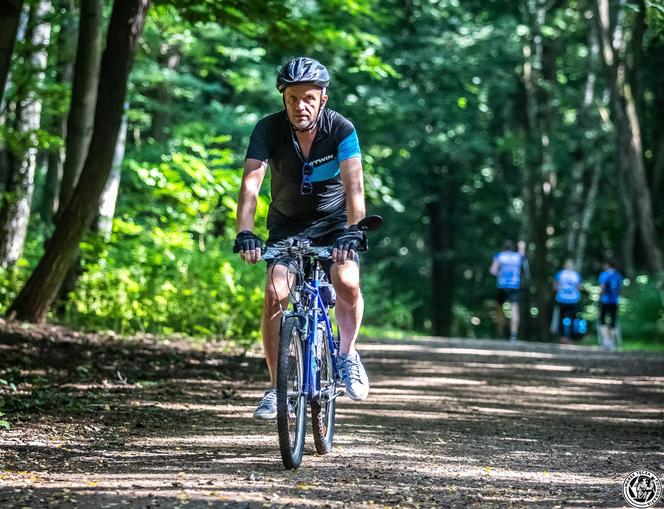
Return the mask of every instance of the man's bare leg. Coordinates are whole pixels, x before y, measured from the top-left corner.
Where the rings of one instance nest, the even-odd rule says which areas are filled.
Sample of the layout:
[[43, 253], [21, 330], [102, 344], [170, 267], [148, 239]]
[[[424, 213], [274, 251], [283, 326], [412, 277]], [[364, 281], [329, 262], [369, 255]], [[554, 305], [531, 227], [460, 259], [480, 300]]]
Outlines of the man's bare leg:
[[496, 323], [495, 321], [496, 326], [497, 338], [503, 338], [504, 336], [506, 319], [502, 304], [496, 301], [495, 313]]
[[359, 264], [347, 260], [343, 265], [334, 264], [331, 271], [332, 281], [337, 295], [336, 306], [336, 320], [338, 324], [341, 338], [340, 345], [340, 370], [348, 396], [355, 400], [363, 400], [367, 398], [369, 391], [369, 381], [359, 355], [355, 349], [355, 345], [363, 314], [364, 303], [359, 284]]
[[363, 316], [364, 303], [360, 288], [360, 274], [359, 265], [352, 261], [346, 261], [343, 265], [333, 264], [331, 271], [332, 282], [336, 293], [336, 310], [335, 314], [341, 337], [340, 354], [354, 353], [355, 349], [355, 344]]
[[289, 289], [293, 285], [294, 275], [288, 272], [287, 266], [276, 264], [269, 268], [267, 272], [265, 295], [261, 324], [263, 344], [266, 361], [269, 370], [271, 387], [276, 387], [277, 365], [281, 320], [281, 310], [287, 310]]
[[512, 340], [516, 340], [517, 336], [518, 336], [520, 312], [519, 303], [515, 302], [512, 302], [511, 305], [510, 330]]

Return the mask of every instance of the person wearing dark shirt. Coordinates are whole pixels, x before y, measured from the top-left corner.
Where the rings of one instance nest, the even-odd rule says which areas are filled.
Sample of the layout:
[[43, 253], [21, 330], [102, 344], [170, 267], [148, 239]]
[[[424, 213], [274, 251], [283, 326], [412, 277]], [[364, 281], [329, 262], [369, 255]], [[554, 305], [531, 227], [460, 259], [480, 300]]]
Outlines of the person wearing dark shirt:
[[[352, 399], [361, 400], [368, 396], [369, 382], [355, 345], [363, 313], [358, 252], [364, 234], [358, 230], [357, 224], [365, 215], [363, 176], [360, 147], [353, 124], [338, 113], [326, 107], [330, 77], [326, 68], [319, 61], [306, 57], [291, 59], [279, 70], [276, 87], [283, 96], [284, 109], [260, 120], [254, 128], [247, 150], [241, 187], [238, 199], [236, 246], [243, 260], [253, 264], [261, 259], [261, 242], [253, 233], [257, 198], [268, 167], [271, 173], [271, 202], [267, 216], [268, 246], [295, 235], [311, 238], [313, 245], [333, 245], [333, 263], [328, 268], [336, 294], [336, 318], [340, 334], [340, 368], [347, 393]], [[276, 368], [282, 309], [287, 309], [289, 291], [295, 276], [290, 271], [287, 263], [269, 263], [262, 319], [262, 338], [271, 383], [253, 415], [259, 419], [276, 419]]]
[[623, 281], [623, 275], [617, 270], [616, 263], [613, 259], [606, 259], [604, 267], [604, 271], [600, 273], [598, 280], [600, 285], [600, 322], [599, 329], [603, 347], [612, 351], [616, 347], [617, 335], [616, 329], [619, 300], [620, 293]]

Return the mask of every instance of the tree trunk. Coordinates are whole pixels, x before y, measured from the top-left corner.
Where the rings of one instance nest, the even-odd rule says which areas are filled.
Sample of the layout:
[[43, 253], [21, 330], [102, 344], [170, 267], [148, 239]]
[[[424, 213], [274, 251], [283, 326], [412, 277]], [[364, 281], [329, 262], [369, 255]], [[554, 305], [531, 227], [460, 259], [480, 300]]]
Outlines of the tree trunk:
[[531, 193], [530, 215], [532, 236], [535, 245], [533, 265], [533, 282], [535, 289], [537, 307], [539, 311], [538, 318], [538, 337], [545, 338], [549, 330], [549, 320], [548, 315], [550, 304], [547, 266], [549, 226], [552, 209], [553, 192], [556, 184], [556, 172], [549, 135], [551, 114], [548, 94], [542, 85], [545, 75], [550, 76], [555, 74], [552, 69], [547, 68], [555, 62], [554, 58], [544, 59], [544, 47], [541, 29], [546, 20], [547, 8], [545, 0], [528, 0], [526, 14], [531, 30], [531, 38], [523, 45], [524, 57], [524, 74], [523, 78], [527, 99], [527, 151], [528, 179], [530, 179]]
[[596, 207], [597, 197], [602, 171], [602, 163], [597, 161], [594, 166], [589, 190], [585, 199], [581, 216], [580, 228], [577, 239], [575, 251], [575, 263], [578, 271], [582, 273], [584, 264], [585, 252], [587, 242], [587, 238]]
[[31, 322], [43, 322], [65, 276], [77, 256], [79, 244], [97, 212], [100, 197], [109, 175], [122, 117], [128, 79], [135, 47], [143, 28], [149, 0], [115, 0], [109, 27], [106, 47], [102, 59], [93, 133], [88, 154], [76, 188], [57, 223], [54, 235], [47, 243], [45, 253], [28, 281], [8, 311], [8, 317]]
[[[592, 185], [597, 173], [597, 164], [595, 164], [591, 179], [590, 189], [587, 197], [585, 186], [586, 181], [587, 165], [592, 164], [594, 150], [588, 147], [586, 142], [582, 140], [577, 145], [573, 155], [572, 180], [570, 197], [567, 208], [568, 229], [566, 243], [566, 257], [574, 257], [577, 261], [577, 270], [582, 271], [578, 261], [583, 259], [583, 252], [585, 248], [587, 232], [583, 233], [583, 225], [588, 216], [588, 200], [593, 191]], [[584, 131], [589, 128], [589, 114], [595, 99], [595, 90], [597, 66], [599, 55], [599, 47], [597, 31], [591, 23], [588, 36], [589, 58], [588, 70], [582, 102], [577, 119], [579, 130]], [[586, 16], [592, 16], [592, 12], [587, 12]]]
[[[655, 150], [655, 161], [653, 167], [652, 188], [654, 196], [659, 196], [660, 189], [664, 180], [664, 130], [660, 130], [657, 146]], [[663, 123], [657, 124], [661, 126], [664, 125], [664, 118]], [[659, 201], [660, 207], [661, 210], [661, 201]]]
[[24, 96], [20, 97], [16, 106], [15, 121], [17, 131], [22, 138], [22, 142], [27, 148], [21, 151], [8, 150], [6, 155], [8, 163], [3, 204], [0, 210], [0, 267], [13, 266], [22, 255], [27, 233], [33, 194], [37, 151], [36, 131], [39, 130], [42, 105], [37, 84], [43, 82], [51, 29], [50, 23], [44, 21], [51, 7], [50, 1], [42, 0], [32, 10], [30, 23], [29, 42], [34, 50], [29, 59], [30, 70], [33, 77], [30, 89]]
[[[57, 57], [55, 83], [67, 83], [71, 81], [74, 56], [74, 50], [75, 26], [73, 21], [75, 12], [75, 7], [72, 0], [59, 0], [58, 5], [66, 12], [61, 21], [57, 42]], [[45, 224], [51, 226], [58, 204], [58, 197], [63, 168], [64, 156], [64, 146], [49, 149], [47, 156], [47, 170], [40, 207], [40, 214]], [[52, 115], [43, 124], [47, 125], [46, 129], [52, 134], [64, 140], [66, 133], [66, 119], [64, 115]]]
[[156, 108], [153, 113], [151, 127], [151, 134], [156, 142], [162, 143], [168, 140], [170, 134], [169, 130], [172, 122], [172, 105], [173, 99], [168, 80], [171, 74], [178, 68], [181, 58], [180, 48], [176, 46], [170, 46], [165, 51], [165, 58], [162, 64], [166, 70], [164, 78], [164, 82], [159, 83], [155, 100]]
[[625, 78], [625, 65], [612, 42], [611, 12], [608, 0], [597, 0], [595, 7], [595, 17], [600, 35], [605, 72], [610, 92], [612, 117], [616, 131], [620, 154], [619, 161], [623, 173], [629, 175], [631, 182], [635, 207], [637, 212], [639, 230], [646, 260], [650, 269], [655, 272], [659, 272], [663, 269], [661, 253], [656, 242], [652, 210], [652, 202], [645, 171], [640, 125], [637, 111], [637, 107], [630, 83]]
[[114, 153], [111, 171], [101, 196], [97, 224], [97, 231], [108, 241], [111, 235], [114, 214], [118, 195], [121, 176], [121, 169], [124, 158], [126, 144], [127, 130], [127, 118], [126, 111], [129, 107], [125, 104], [125, 113], [123, 116], [119, 134]]
[[74, 72], [71, 105], [67, 120], [65, 158], [59, 198], [59, 210], [64, 210], [76, 185], [88, 151], [95, 118], [95, 107], [99, 76], [99, 69], [103, 44], [102, 15], [102, 0], [84, 0], [81, 5], [80, 23]]
[[[623, 213], [622, 222], [621, 260], [624, 273], [631, 279], [635, 274], [634, 252], [636, 229], [637, 226], [634, 215], [634, 206], [630, 179], [624, 161], [626, 157], [623, 144], [615, 147], [615, 155], [614, 160], [617, 161], [615, 165], [616, 174], [614, 178], [617, 183], [617, 190]], [[608, 131], [615, 131], [615, 127], [611, 120], [609, 111], [604, 104], [598, 104], [598, 110], [603, 121]], [[610, 103], [610, 93], [605, 91], [603, 103]]]
[[23, 0], [3, 0], [0, 4], [0, 105], [2, 104], [6, 85], [9, 73], [12, 53], [16, 39], [22, 7]]
[[[619, 173], [618, 177], [620, 198], [624, 217], [623, 230], [623, 236], [621, 248], [621, 256], [623, 263], [623, 268], [625, 273], [629, 278], [633, 278], [636, 274], [636, 270], [634, 258], [634, 251], [636, 236], [637, 225], [634, 210], [634, 205], [632, 188], [627, 169], [624, 165], [619, 163], [620, 167], [618, 169]], [[620, 160], [623, 154], [619, 154], [618, 159]]]
[[573, 159], [571, 181], [571, 188], [566, 212], [567, 224], [566, 244], [565, 257], [570, 257], [576, 252], [579, 232], [581, 225], [580, 213], [582, 208], [585, 191], [584, 186], [584, 175], [585, 165], [583, 160], [584, 154], [580, 147], [573, 153]]
[[646, 7], [643, 0], [636, 0], [637, 11], [635, 17], [631, 35], [631, 51], [627, 52], [628, 61], [626, 62], [629, 74], [629, 82], [633, 93], [635, 106], [638, 118], [643, 118], [643, 112], [644, 87], [643, 78], [643, 40], [646, 29], [645, 16], [646, 18]]
[[438, 199], [427, 204], [427, 212], [430, 219], [430, 241], [432, 257], [432, 294], [431, 298], [433, 334], [439, 336], [450, 336], [453, 318], [454, 268], [454, 250], [455, 246], [454, 223], [454, 195], [456, 190], [446, 189]]

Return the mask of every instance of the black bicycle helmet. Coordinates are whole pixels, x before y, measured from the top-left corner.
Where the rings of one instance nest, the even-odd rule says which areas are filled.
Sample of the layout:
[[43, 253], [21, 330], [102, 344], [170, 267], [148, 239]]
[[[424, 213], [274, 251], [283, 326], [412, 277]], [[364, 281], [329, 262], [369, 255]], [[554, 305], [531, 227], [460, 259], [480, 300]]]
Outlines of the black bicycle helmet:
[[299, 84], [310, 83], [323, 89], [328, 88], [330, 77], [326, 67], [316, 60], [308, 57], [299, 57], [291, 60], [284, 65], [279, 71], [276, 86], [281, 94], [289, 86]]

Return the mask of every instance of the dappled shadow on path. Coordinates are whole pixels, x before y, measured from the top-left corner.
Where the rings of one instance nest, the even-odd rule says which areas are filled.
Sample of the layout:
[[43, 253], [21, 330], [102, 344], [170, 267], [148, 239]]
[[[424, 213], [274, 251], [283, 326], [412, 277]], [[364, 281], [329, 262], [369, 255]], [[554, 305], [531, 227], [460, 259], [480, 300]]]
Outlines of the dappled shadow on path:
[[[302, 468], [294, 473], [282, 470], [274, 423], [255, 422], [250, 415], [264, 388], [265, 370], [259, 356], [226, 354], [214, 347], [182, 343], [71, 341], [60, 350], [58, 341], [24, 348], [20, 342], [0, 341], [15, 366], [26, 357], [28, 368], [12, 373], [18, 390], [14, 398], [13, 429], [1, 436], [0, 505], [103, 507], [126, 503], [138, 507], [157, 507], [370, 506], [372, 502], [394, 506], [458, 507], [479, 506], [623, 506], [619, 488], [625, 474], [639, 467], [657, 470], [664, 461], [661, 443], [664, 406], [664, 356], [614, 353], [549, 345], [430, 338], [399, 342], [364, 341], [362, 352], [372, 380], [372, 394], [366, 402], [339, 401], [335, 450], [324, 457], [313, 455], [310, 437]], [[60, 403], [34, 401], [47, 396]]]

